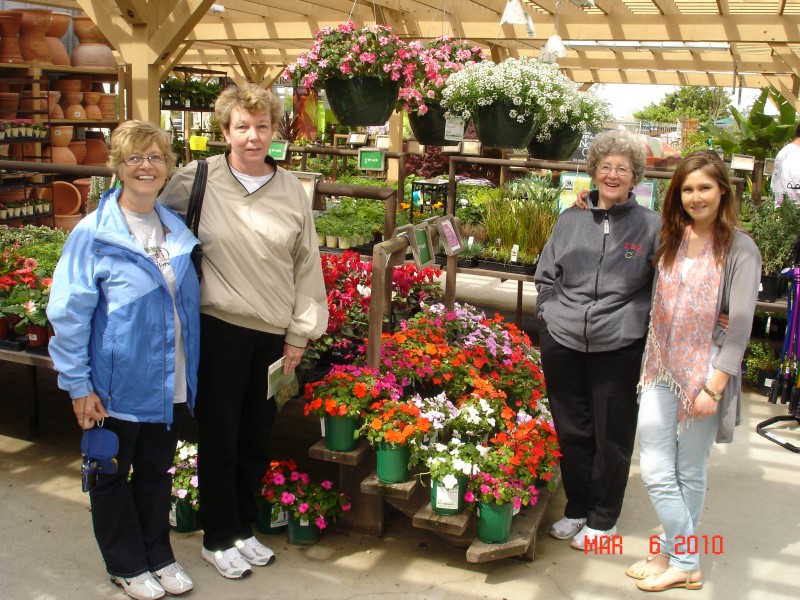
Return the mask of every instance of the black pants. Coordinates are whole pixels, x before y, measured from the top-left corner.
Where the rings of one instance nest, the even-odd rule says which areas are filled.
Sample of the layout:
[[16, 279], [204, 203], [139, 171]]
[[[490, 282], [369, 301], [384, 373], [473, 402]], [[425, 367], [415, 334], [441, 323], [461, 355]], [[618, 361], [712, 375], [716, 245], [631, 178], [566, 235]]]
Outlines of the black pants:
[[236, 540], [253, 536], [251, 523], [257, 519], [256, 496], [269, 463], [269, 440], [276, 413], [275, 398], [267, 399], [267, 367], [283, 355], [284, 337], [236, 326], [206, 315], [201, 315], [201, 350], [196, 414], [198, 425], [198, 463], [200, 514], [204, 535], [204, 546], [210, 550], [224, 550], [233, 546]]
[[586, 353], [573, 350], [555, 342], [543, 321], [540, 328], [541, 356], [549, 400], [562, 453], [561, 470], [567, 501], [565, 517], [586, 518], [588, 527], [599, 530], [608, 530], [615, 526], [621, 512], [629, 471], [636, 430], [638, 410], [636, 387], [640, 371], [645, 339], [615, 351]]
[[[172, 426], [161, 423], [139, 423], [110, 418], [105, 419], [104, 427], [116, 433], [119, 439], [118, 470], [113, 474], [98, 474], [96, 486], [89, 492], [94, 532], [109, 574], [122, 577], [134, 577], [148, 571], [155, 571], [175, 561], [170, 542], [169, 516], [172, 476], [168, 472], [173, 463], [180, 426], [186, 405], [175, 405]], [[127, 478], [132, 466], [133, 471], [130, 483]]]

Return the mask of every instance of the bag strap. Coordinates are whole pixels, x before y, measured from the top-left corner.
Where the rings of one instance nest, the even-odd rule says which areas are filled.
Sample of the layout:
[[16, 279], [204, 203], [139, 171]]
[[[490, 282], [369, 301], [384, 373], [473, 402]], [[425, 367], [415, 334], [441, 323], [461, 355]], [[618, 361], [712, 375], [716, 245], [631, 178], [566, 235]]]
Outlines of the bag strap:
[[202, 207], [205, 192], [207, 177], [208, 166], [206, 160], [197, 160], [197, 168], [193, 184], [190, 194], [185, 222], [195, 235], [198, 236], [199, 226]]

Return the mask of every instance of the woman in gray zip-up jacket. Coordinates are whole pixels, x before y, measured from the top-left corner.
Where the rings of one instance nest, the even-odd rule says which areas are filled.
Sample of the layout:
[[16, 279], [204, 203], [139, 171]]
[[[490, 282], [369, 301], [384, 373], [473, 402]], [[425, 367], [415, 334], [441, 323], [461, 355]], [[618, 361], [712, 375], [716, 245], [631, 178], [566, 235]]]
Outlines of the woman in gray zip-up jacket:
[[572, 539], [571, 546], [582, 551], [586, 545], [601, 543], [601, 537], [614, 535], [626, 488], [637, 423], [637, 384], [646, 334], [654, 271], [653, 264], [661, 222], [660, 215], [639, 204], [630, 190], [643, 176], [645, 161], [644, 144], [638, 136], [622, 130], [605, 132], [597, 136], [590, 146], [587, 169], [598, 189], [588, 194], [589, 210], [569, 208], [560, 217], [542, 253], [536, 273], [537, 313], [541, 320], [540, 335], [542, 362], [554, 421], [562, 451], [561, 470], [567, 501], [564, 518], [554, 524], [549, 534], [559, 539]]

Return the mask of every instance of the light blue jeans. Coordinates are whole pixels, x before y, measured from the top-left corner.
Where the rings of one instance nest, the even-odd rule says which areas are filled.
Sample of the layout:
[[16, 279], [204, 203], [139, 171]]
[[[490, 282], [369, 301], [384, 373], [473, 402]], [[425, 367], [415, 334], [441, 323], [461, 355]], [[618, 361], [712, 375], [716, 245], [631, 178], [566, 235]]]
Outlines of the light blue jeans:
[[661, 553], [669, 555], [670, 565], [683, 570], [693, 570], [699, 568], [699, 554], [688, 552], [702, 546], [694, 536], [700, 521], [706, 488], [707, 460], [718, 429], [718, 413], [700, 420], [694, 419], [678, 428], [680, 400], [665, 384], [660, 384], [641, 394], [638, 424], [641, 475], [650, 496], [651, 501], [664, 529], [661, 545]]

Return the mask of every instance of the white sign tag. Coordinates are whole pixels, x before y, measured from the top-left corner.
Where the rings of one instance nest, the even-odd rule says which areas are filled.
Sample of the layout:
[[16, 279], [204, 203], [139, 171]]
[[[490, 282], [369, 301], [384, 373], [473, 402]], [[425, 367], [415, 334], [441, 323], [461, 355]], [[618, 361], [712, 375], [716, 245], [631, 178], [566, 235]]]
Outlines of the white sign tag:
[[463, 140], [464, 130], [464, 119], [459, 117], [460, 118], [450, 118], [446, 120], [444, 137], [446, 140], [459, 141]]

